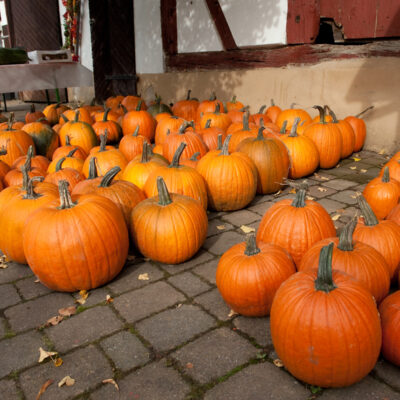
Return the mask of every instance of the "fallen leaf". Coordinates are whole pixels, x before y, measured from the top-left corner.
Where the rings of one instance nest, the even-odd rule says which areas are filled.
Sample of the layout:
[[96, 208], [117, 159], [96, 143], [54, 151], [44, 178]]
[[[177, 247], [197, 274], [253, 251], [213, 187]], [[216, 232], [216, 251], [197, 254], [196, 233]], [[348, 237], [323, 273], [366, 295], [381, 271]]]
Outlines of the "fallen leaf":
[[42, 385], [36, 397], [36, 400], [39, 400], [41, 396], [46, 390], [54, 381], [50, 379], [49, 379]]
[[57, 355], [57, 352], [53, 352], [45, 351], [41, 346], [39, 349], [40, 354], [38, 362], [40, 363], [49, 357], [51, 358], [53, 355]]
[[86, 302], [86, 300], [82, 298], [78, 298], [80, 299], [77, 299], [76, 298], [75, 303], [77, 303], [81, 305], [85, 304]]
[[360, 171], [361, 173], [365, 173], [368, 171], [365, 169], [361, 169]]
[[359, 162], [361, 159], [362, 158], [353, 157], [353, 159], [355, 162]]
[[247, 226], [243, 225], [239, 228], [245, 233], [255, 232], [255, 228], [254, 228]]
[[179, 303], [176, 307], [176, 308], [180, 308], [182, 305], [182, 303]]
[[307, 194], [306, 199], [309, 200], [315, 200], [315, 198], [311, 196], [308, 196]]
[[136, 256], [134, 255], [128, 255], [126, 260], [130, 262], [135, 260], [136, 258]]
[[5, 255], [2, 255], [0, 258], [0, 267], [1, 269], [5, 269], [8, 268], [7, 259]]
[[112, 303], [114, 300], [111, 296], [107, 294], [106, 297], [106, 303]]
[[75, 379], [74, 379], [69, 376], [65, 376], [62, 380], [58, 382], [58, 387], [60, 387], [64, 385], [65, 384], [66, 386], [70, 386], [74, 385], [75, 381]]
[[119, 391], [119, 387], [117, 383], [116, 383], [114, 379], [106, 379], [101, 382], [105, 384], [108, 383], [113, 384], [117, 391]]
[[338, 220], [341, 216], [340, 214], [336, 214], [330, 218], [334, 221]]
[[341, 165], [342, 164], [337, 164], [335, 168], [339, 168]]
[[345, 212], [345, 209], [340, 209], [336, 210], [337, 213], [341, 213]]
[[88, 298], [89, 294], [90, 293], [86, 290], [81, 290], [80, 289], [79, 294], [81, 297], [82, 298], [86, 300]]
[[219, 230], [224, 230], [225, 229], [225, 225], [218, 225], [216, 228]]
[[63, 317], [68, 317], [72, 315], [76, 314], [77, 310], [76, 311], [76, 306], [71, 306], [69, 307], [63, 308], [58, 310], [59, 315]]
[[328, 190], [326, 188], [318, 187], [317, 190], [321, 192], [325, 192]]
[[356, 166], [355, 166], [348, 167], [352, 170], [356, 170], [358, 168]]
[[381, 149], [381, 150], [377, 153], [381, 155], [385, 154], [385, 149]]
[[282, 192], [282, 190], [280, 190], [273, 195], [275, 197], [279, 196]]
[[33, 282], [36, 283], [40, 283], [40, 281], [41, 280], [37, 279]]
[[274, 365], [278, 367], [278, 368], [282, 368], [284, 366], [282, 361], [280, 359], [276, 359], [274, 360], [273, 361]]
[[186, 368], [191, 369], [193, 368], [193, 364], [189, 362], [186, 364]]
[[237, 313], [233, 310], [231, 309], [228, 315], [228, 319], [229, 318], [235, 315], [238, 315], [238, 313]]
[[51, 318], [46, 322], [45, 326], [54, 326], [59, 324], [63, 319], [63, 317], [59, 315], [56, 316]]
[[62, 365], [63, 363], [63, 362], [62, 358], [58, 357], [53, 361], [55, 366], [58, 367]]
[[294, 194], [296, 194], [296, 190], [297, 189], [293, 188], [287, 193]]
[[150, 280], [148, 273], [142, 273], [144, 274], [139, 274], [138, 279], [139, 280], [144, 280], [142, 281], [149, 280]]

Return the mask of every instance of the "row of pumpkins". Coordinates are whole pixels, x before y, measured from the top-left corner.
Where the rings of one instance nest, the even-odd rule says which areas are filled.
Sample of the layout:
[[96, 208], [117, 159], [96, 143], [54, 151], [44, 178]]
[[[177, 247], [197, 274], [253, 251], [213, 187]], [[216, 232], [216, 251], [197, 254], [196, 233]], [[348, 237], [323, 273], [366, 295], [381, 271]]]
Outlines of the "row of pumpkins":
[[[311, 174], [317, 167], [332, 168], [343, 157], [361, 149], [365, 136], [365, 125], [360, 117], [348, 117], [348, 125], [355, 121], [354, 128], [346, 130], [328, 107], [317, 107], [320, 115], [314, 122], [303, 109], [278, 110], [275, 105], [252, 116], [246, 109], [220, 111], [226, 107], [215, 99], [197, 103], [195, 111], [182, 116], [197, 101], [190, 98], [174, 104], [172, 117], [167, 106], [159, 102], [149, 107], [153, 117], [141, 100], [133, 96], [108, 99], [106, 111], [82, 107], [77, 110], [64, 110], [58, 105], [49, 106], [45, 112], [47, 120], [28, 122], [34, 111], [28, 114], [26, 124], [17, 127], [10, 120], [0, 133], [0, 178], [7, 187], [0, 192], [0, 248], [9, 259], [28, 264], [43, 283], [52, 289], [66, 291], [95, 288], [113, 279], [121, 270], [128, 254], [129, 238], [143, 255], [159, 262], [176, 264], [191, 258], [203, 244], [208, 229], [207, 208], [227, 211], [243, 208], [259, 193], [272, 193], [279, 190], [286, 177], [297, 178]], [[358, 381], [372, 369], [381, 349], [381, 321], [383, 327], [383, 355], [399, 366], [400, 292], [388, 296], [390, 283], [398, 280], [400, 257], [400, 210], [397, 205], [400, 194], [400, 186], [394, 178], [400, 175], [398, 154], [382, 170], [382, 175], [369, 183], [359, 201], [363, 219], [351, 221], [337, 240], [330, 215], [316, 201], [306, 200], [306, 187], [299, 186], [295, 200], [279, 200], [264, 215], [257, 233], [229, 250], [220, 259], [217, 271], [217, 285], [223, 298], [232, 309], [244, 315], [271, 315], [271, 333], [277, 353], [292, 374], [307, 383], [322, 386], [346, 386]], [[198, 109], [209, 102], [214, 110]], [[106, 143], [118, 142], [122, 131], [118, 149]], [[379, 304], [381, 315], [380, 319], [374, 298]], [[180, 103], [186, 107], [177, 112]], [[90, 117], [83, 123], [86, 111]], [[120, 163], [125, 156], [125, 166]]]

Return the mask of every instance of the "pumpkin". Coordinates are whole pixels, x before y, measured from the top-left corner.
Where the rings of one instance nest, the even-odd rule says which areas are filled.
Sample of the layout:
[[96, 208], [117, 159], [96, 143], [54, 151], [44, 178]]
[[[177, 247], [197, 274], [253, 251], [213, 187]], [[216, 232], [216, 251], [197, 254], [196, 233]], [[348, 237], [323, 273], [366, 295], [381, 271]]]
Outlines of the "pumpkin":
[[136, 246], [143, 255], [155, 261], [171, 264], [181, 263], [189, 259], [199, 250], [206, 238], [208, 226], [208, 221], [206, 212], [199, 201], [195, 200], [190, 197], [168, 192], [165, 182], [160, 176], [157, 180], [158, 196], [152, 197], [142, 201], [132, 211], [130, 224], [132, 237]]
[[320, 168], [332, 168], [337, 165], [341, 157], [342, 149], [342, 136], [338, 127], [332, 122], [325, 122], [325, 112], [323, 108], [319, 106], [314, 106], [320, 111], [320, 122], [313, 123], [307, 126], [303, 134], [313, 140], [319, 152], [320, 160]]
[[270, 118], [265, 114], [266, 105], [262, 105], [258, 111], [257, 113], [251, 115], [253, 122], [258, 126], [260, 126], [261, 125], [260, 120], [262, 119], [264, 124], [265, 123], [269, 122], [268, 123], [272, 122]]
[[227, 114], [223, 112], [221, 114], [220, 109], [220, 105], [221, 104], [217, 103], [213, 112], [207, 112], [203, 113], [200, 119], [200, 129], [204, 129], [208, 120], [210, 120], [211, 121], [210, 126], [219, 128], [225, 132], [229, 126], [232, 122], [231, 118]]
[[203, 177], [194, 169], [180, 164], [180, 158], [186, 146], [186, 143], [182, 142], [176, 151], [170, 165], [166, 166], [161, 165], [149, 174], [143, 189], [147, 197], [157, 196], [157, 179], [161, 176], [170, 192], [188, 196], [200, 202], [206, 211], [207, 209], [207, 189]]
[[175, 116], [170, 116], [165, 118], [158, 123], [156, 127], [155, 134], [155, 145], [162, 145], [164, 142], [168, 134], [177, 132], [182, 125], [186, 122], [183, 118]]
[[[276, 123], [278, 118], [278, 117], [282, 111], [280, 107], [276, 105], [275, 104], [273, 99], [271, 99], [271, 104], [267, 109], [265, 113], [273, 123]], [[304, 119], [307, 120], [307, 118]]]
[[246, 154], [238, 152], [230, 154], [228, 148], [231, 135], [228, 135], [223, 144], [222, 150], [208, 153], [208, 156], [202, 158], [199, 162], [196, 169], [204, 179], [206, 183], [208, 198], [208, 203], [211, 209], [219, 211], [233, 211], [243, 208], [251, 202], [255, 196], [257, 187], [257, 169], [254, 163]]
[[366, 186], [363, 191], [363, 195], [372, 209], [378, 219], [382, 219], [386, 218], [392, 209], [398, 204], [400, 197], [400, 182], [390, 177], [388, 166], [384, 167], [382, 176], [372, 179]]
[[387, 295], [390, 287], [390, 277], [389, 268], [383, 256], [376, 250], [372, 247], [359, 241], [353, 241], [353, 233], [358, 220], [354, 217], [341, 231], [339, 238], [330, 238], [324, 239], [316, 243], [304, 254], [298, 267], [299, 271], [318, 267], [318, 258], [322, 248], [332, 242], [334, 243], [332, 258], [332, 269], [342, 271], [352, 276], [364, 286], [374, 297], [379, 304]]
[[129, 96], [125, 96], [123, 100], [122, 99], [121, 104], [127, 111], [136, 110], [144, 110], [148, 109], [144, 101], [138, 96], [128, 95]]
[[[231, 122], [231, 124], [234, 123], [241, 123], [243, 120], [243, 114], [249, 110], [249, 106], [247, 106], [240, 109], [234, 109], [227, 112], [226, 115], [230, 118]], [[254, 116], [251, 113], [249, 116], [249, 122], [255, 123], [255, 124], [259, 126], [259, 125], [255, 120]], [[227, 129], [223, 130], [226, 131], [226, 130]]]
[[89, 111], [83, 107], [79, 107], [75, 109], [70, 109], [65, 111], [60, 115], [59, 122], [60, 125], [63, 125], [69, 121], [73, 121], [78, 122], [76, 121], [84, 122], [90, 126], [93, 122], [92, 118]]
[[71, 191], [71, 195], [77, 195], [86, 194], [91, 192], [92, 188], [97, 186], [101, 183], [102, 177], [98, 175], [96, 164], [96, 157], [91, 157], [89, 164], [89, 172], [87, 178], [78, 182]]
[[294, 274], [281, 285], [276, 294], [271, 309], [270, 322], [272, 342], [279, 358], [291, 374], [307, 384], [324, 387], [341, 387], [351, 385], [359, 381], [371, 371], [379, 356], [381, 344], [381, 331], [379, 314], [372, 296], [360, 283], [341, 271], [332, 271], [332, 243], [321, 250], [318, 269], [305, 270]]
[[382, 328], [382, 354], [385, 359], [397, 366], [400, 366], [400, 290], [399, 290], [386, 297], [379, 307], [379, 310], [381, 318]]
[[388, 220], [389, 220], [393, 221], [399, 225], [400, 225], [400, 204], [397, 204], [390, 212], [386, 218]]
[[214, 150], [217, 148], [218, 144], [218, 136], [221, 135], [223, 141], [224, 139], [225, 141], [226, 135], [222, 129], [218, 127], [212, 127], [211, 124], [211, 119], [209, 119], [206, 123], [203, 129], [202, 129], [198, 132], [201, 137], [209, 150]]
[[81, 172], [84, 164], [84, 160], [74, 157], [74, 154], [79, 150], [76, 148], [74, 148], [67, 154], [65, 156], [58, 159], [54, 160], [49, 164], [47, 169], [47, 173], [50, 173], [55, 172], [57, 163], [58, 163], [61, 158], [64, 158], [63, 164], [63, 168], [67, 168], [66, 167], [74, 169], [80, 172]]
[[[11, 168], [10, 167], [8, 164], [1, 160], [0, 161], [0, 181], [3, 183], [4, 176], [9, 172]], [[6, 154], [6, 150], [0, 150], [0, 156]]]
[[79, 171], [75, 169], [67, 167], [63, 168], [63, 164], [66, 158], [64, 157], [57, 161], [55, 168], [55, 171], [50, 173], [46, 176], [44, 181], [57, 185], [60, 181], [64, 180], [68, 182], [68, 186], [72, 193], [72, 191], [77, 183], [85, 179], [85, 176]]
[[49, 125], [38, 122], [32, 122], [24, 125], [23, 130], [31, 136], [34, 142], [37, 153], [50, 159], [51, 159], [54, 152], [59, 145], [59, 139], [57, 134]]
[[[257, 138], [258, 128], [256, 124], [250, 125], [249, 122], [249, 112], [246, 112], [243, 117], [243, 128], [232, 133], [232, 137], [229, 143], [229, 152], [233, 152], [237, 151], [238, 146], [244, 139], [251, 138]], [[228, 130], [227, 133], [228, 135]]]
[[[24, 223], [33, 212], [57, 198], [57, 187], [54, 185], [37, 186], [33, 188], [33, 182], [39, 180], [43, 180], [43, 177], [35, 177], [29, 179], [27, 186], [26, 192], [16, 195], [10, 200], [6, 206], [2, 207], [2, 212], [0, 213], [1, 227], [2, 234], [0, 236], [0, 249], [9, 259], [22, 264], [26, 264], [26, 258], [22, 243], [22, 234]], [[27, 172], [25, 166], [23, 166], [24, 170]]]
[[[33, 156], [33, 147], [27, 150], [30, 154], [31, 159], [30, 162], [32, 168], [36, 168], [42, 171], [47, 171], [50, 161], [46, 157], [39, 155]], [[28, 155], [24, 156], [22, 156], [15, 160], [15, 161], [11, 167], [12, 169], [16, 169], [20, 168], [24, 163], [25, 165], [26, 160], [28, 157]]]
[[400, 226], [393, 221], [389, 220], [378, 220], [364, 196], [360, 195], [357, 199], [363, 218], [360, 218], [354, 232], [353, 238], [369, 245], [373, 247], [383, 255], [389, 267], [390, 273], [390, 277], [393, 281], [397, 279], [397, 275], [399, 271], [400, 259]]
[[366, 137], [366, 125], [363, 119], [361, 119], [361, 115], [374, 108], [374, 106], [371, 106], [366, 109], [360, 113], [355, 116], [348, 116], [344, 119], [352, 126], [355, 136], [355, 139], [354, 152], [357, 152], [361, 150], [364, 144]]
[[273, 122], [277, 125], [279, 129], [281, 129], [284, 122], [285, 121], [287, 121], [287, 129], [290, 130], [296, 118], [300, 118], [300, 124], [304, 122], [304, 123], [308, 125], [312, 120], [310, 116], [305, 110], [301, 109], [297, 109], [293, 108], [294, 106], [293, 104], [292, 107], [288, 109], [281, 111], [275, 121], [271, 118], [272, 122]]
[[71, 145], [69, 135], [65, 135], [65, 145], [58, 147], [54, 152], [52, 158], [53, 161], [57, 161], [61, 158], [65, 157], [69, 154], [70, 154], [72, 150], [76, 150], [73, 154], [74, 157], [79, 159], [84, 160], [86, 159], [88, 155], [85, 150], [81, 147], [77, 145]]
[[94, 123], [98, 122], [103, 121], [105, 113], [108, 111], [107, 117], [106, 120], [109, 121], [114, 121], [118, 123], [119, 120], [121, 116], [122, 115], [118, 113], [109, 108], [106, 108], [104, 112], [104, 110], [96, 112], [93, 116]]
[[50, 124], [50, 125], [54, 125], [58, 124], [60, 116], [63, 112], [69, 109], [69, 107], [65, 105], [57, 103], [58, 104], [51, 104], [45, 107], [43, 111], [43, 113], [45, 117]]
[[231, 100], [226, 102], [226, 106], [227, 112], [231, 111], [232, 110], [238, 110], [243, 108], [244, 106], [245, 105], [241, 102], [237, 100], [237, 96], [235, 95], [234, 94]]
[[269, 138], [264, 138], [263, 133], [265, 127], [261, 126], [258, 131], [258, 134], [256, 138], [248, 138], [241, 141], [237, 148], [238, 151], [248, 155], [255, 165], [257, 170], [257, 194], [267, 194], [276, 192], [281, 189], [285, 179], [288, 177], [289, 167], [287, 150], [281, 147], [281, 143], [277, 139]]
[[135, 109], [129, 111], [125, 114], [122, 120], [122, 129], [123, 135], [128, 135], [135, 131], [136, 127], [139, 125], [139, 129], [142, 135], [146, 137], [151, 141], [153, 140], [155, 135], [156, 121], [150, 113], [145, 110], [142, 110], [141, 107], [142, 101], [140, 101]]
[[35, 106], [32, 102], [30, 109], [30, 113], [29, 111], [25, 116], [25, 120], [26, 124], [38, 121], [40, 119], [44, 119], [46, 118], [45, 114], [41, 111], [36, 111]]
[[147, 109], [147, 110], [155, 119], [158, 114], [164, 113], [167, 113], [172, 115], [173, 113], [170, 107], [162, 102], [161, 100], [162, 100], [160, 96], [156, 95], [156, 97], [155, 101], [151, 103]]
[[198, 165], [200, 153], [198, 152], [197, 152], [193, 154], [191, 158], [187, 159], [180, 160], [180, 165], [183, 165], [196, 169], [197, 165]]
[[203, 114], [214, 111], [217, 104], [221, 105], [220, 106], [220, 110], [224, 110], [224, 106], [222, 102], [219, 99], [218, 101], [216, 95], [217, 94], [213, 93], [212, 94], [208, 100], [204, 100], [200, 102], [198, 108], [197, 106], [195, 122], [200, 122], [202, 115]]
[[125, 135], [121, 140], [118, 148], [120, 152], [124, 155], [127, 161], [131, 161], [134, 157], [142, 152], [144, 142], [150, 143], [147, 137], [139, 134], [139, 125], [135, 128], [135, 132], [131, 135]]
[[246, 242], [239, 243], [233, 246], [223, 254], [218, 263], [216, 274], [216, 285], [223, 299], [233, 311], [242, 315], [249, 316], [264, 316], [269, 314], [274, 296], [280, 285], [296, 271], [293, 261], [287, 252], [278, 246], [261, 242], [257, 245], [254, 232], [247, 236]]
[[96, 134], [98, 138], [107, 130], [108, 133], [107, 138], [107, 142], [118, 142], [122, 134], [122, 131], [120, 126], [116, 121], [108, 119], [108, 115], [111, 109], [107, 109], [104, 113], [102, 121], [98, 121], [93, 124], [92, 127]]
[[124, 98], [124, 96], [120, 95], [116, 95], [118, 96], [112, 96], [107, 98], [105, 102], [105, 106], [112, 109], [117, 108]]
[[190, 97], [191, 93], [191, 90], [188, 90], [187, 96], [185, 100], [181, 100], [177, 102], [172, 106], [172, 110], [174, 115], [183, 119], [187, 121], [191, 121], [196, 119], [196, 115], [197, 109], [199, 105], [199, 101], [197, 99], [193, 98]]
[[280, 246], [287, 250], [292, 257], [297, 267], [308, 249], [315, 243], [325, 238], [335, 237], [336, 233], [335, 228], [330, 216], [327, 212], [318, 202], [311, 200], [305, 200], [306, 194], [306, 185], [300, 185], [294, 200], [288, 199], [281, 200], [272, 205], [263, 216], [257, 234], [257, 241], [262, 241], [266, 243], [272, 243]]
[[23, 232], [23, 247], [29, 265], [34, 273], [43, 284], [51, 289], [59, 291], [72, 292], [79, 290], [90, 290], [105, 284], [114, 278], [122, 269], [128, 254], [129, 241], [128, 232], [122, 213], [114, 203], [107, 198], [95, 195], [85, 195], [74, 198], [70, 196], [67, 182], [61, 181], [59, 185], [60, 199], [53, 202], [37, 210], [26, 223]]
[[[14, 121], [14, 113], [11, 112], [10, 115], [9, 119], [5, 122], [0, 123], [0, 131], [4, 130], [10, 127], [15, 130], [21, 130], [25, 124], [25, 122], [19, 121]], [[11, 125], [10, 126], [9, 120], [11, 117], [12, 121]]]
[[280, 135], [281, 140], [284, 144], [288, 152], [290, 161], [289, 177], [292, 179], [298, 179], [312, 174], [317, 168], [319, 164], [319, 152], [314, 142], [308, 137], [304, 135], [299, 136], [297, 133], [297, 127], [299, 120], [298, 118], [292, 126], [292, 129], [289, 135]]

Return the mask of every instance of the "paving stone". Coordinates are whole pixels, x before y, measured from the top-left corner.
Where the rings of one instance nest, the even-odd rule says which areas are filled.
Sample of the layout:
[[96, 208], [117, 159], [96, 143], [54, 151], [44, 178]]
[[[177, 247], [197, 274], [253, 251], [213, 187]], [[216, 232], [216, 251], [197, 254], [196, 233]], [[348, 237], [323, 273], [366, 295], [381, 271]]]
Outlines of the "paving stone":
[[373, 370], [376, 377], [383, 381], [396, 390], [400, 391], [400, 368], [382, 359], [377, 362]]
[[[20, 383], [27, 400], [34, 400], [40, 388], [49, 378], [55, 382], [47, 388], [40, 398], [40, 400], [50, 400], [54, 399], [61, 400], [70, 399], [87, 391], [99, 384], [105, 379], [111, 378], [113, 374], [111, 367], [106, 359], [98, 349], [93, 344], [87, 347], [73, 352], [63, 356], [63, 364], [59, 367], [55, 368], [51, 361], [23, 372], [20, 376]], [[58, 382], [67, 375], [76, 380], [73, 386], [69, 386], [58, 387]]]
[[223, 231], [228, 231], [234, 229], [234, 226], [230, 224], [225, 221], [221, 221], [223, 220], [216, 218], [209, 221], [208, 228], [207, 237], [213, 236], [222, 232]]
[[377, 158], [376, 155], [375, 157], [363, 158], [362, 159], [363, 164], [367, 164], [371, 166], [375, 166], [380, 167], [382, 163], [388, 161], [385, 159]]
[[327, 182], [328, 180], [335, 179], [336, 177], [335, 175], [331, 175], [326, 172], [322, 170], [319, 170], [314, 173], [314, 174], [310, 176], [311, 179], [322, 182]]
[[159, 266], [170, 274], [172, 275], [192, 268], [197, 265], [204, 263], [209, 260], [213, 258], [215, 256], [202, 249], [200, 249], [191, 259], [183, 263], [175, 265], [167, 264], [161, 264], [160, 262]]
[[347, 174], [349, 175], [344, 175], [340, 178], [344, 178], [342, 179], [352, 181], [359, 184], [364, 184], [369, 182], [372, 178], [369, 176], [365, 174]]
[[34, 364], [36, 364], [39, 357], [39, 348], [41, 347], [45, 348], [41, 336], [38, 332], [27, 332], [29, 333], [22, 334], [9, 339], [2, 340], [0, 343], [0, 378], [2, 378], [11, 372], [16, 371]]
[[353, 190], [355, 190], [362, 193], [365, 188], [367, 184], [368, 183], [363, 183], [365, 184], [358, 185], [354, 187], [353, 186]]
[[210, 289], [210, 285], [209, 285], [196, 276], [189, 272], [185, 272], [174, 276], [168, 279], [168, 282], [185, 293], [188, 297], [192, 297], [204, 292]]
[[150, 357], [149, 351], [136, 336], [131, 333], [126, 331], [122, 331], [100, 342], [101, 346], [108, 355], [113, 361], [115, 363], [116, 367], [124, 371], [128, 370], [143, 364], [149, 361]]
[[322, 199], [317, 202], [324, 207], [329, 214], [336, 212], [338, 209], [342, 209], [346, 207], [346, 204], [330, 199], [326, 198]]
[[[361, 161], [356, 162], [354, 161], [346, 165], [346, 167], [352, 171], [356, 171], [359, 172], [363, 169], [367, 169], [371, 167], [371, 165], [367, 163], [364, 163], [362, 159]], [[355, 169], [353, 168], [356, 167]]]
[[230, 319], [229, 315], [230, 311], [230, 307], [226, 305], [219, 292], [217, 288], [195, 298], [194, 301], [198, 304], [202, 305], [205, 309], [220, 320], [225, 321]]
[[266, 195], [256, 195], [255, 197], [250, 204], [249, 207], [251, 207], [255, 205], [260, 204], [264, 202], [271, 201], [273, 200], [273, 194], [270, 194]]
[[310, 186], [308, 190], [308, 195], [319, 199], [319, 198], [323, 198], [332, 194], [336, 194], [336, 190], [330, 188], [324, 187], [321, 186], [323, 185], [316, 185], [314, 186]]
[[0, 309], [4, 309], [10, 306], [17, 304], [21, 302], [21, 298], [18, 293], [14, 286], [11, 284], [6, 284], [4, 285], [0, 285]]
[[369, 375], [360, 382], [348, 387], [337, 389], [326, 389], [320, 397], [323, 400], [335, 400], [352, 399], [375, 400], [400, 400], [400, 393], [397, 393], [384, 384], [374, 379]]
[[216, 283], [216, 271], [219, 260], [219, 258], [215, 258], [205, 263], [194, 268], [193, 271], [196, 274], [201, 276], [207, 280], [211, 283], [215, 285]]
[[2, 380], [0, 381], [1, 399], [4, 400], [13, 400], [20, 399], [16, 385], [14, 381], [12, 380]]
[[[109, 288], [105, 287], [101, 287], [96, 289], [88, 291], [88, 297], [87, 297], [85, 302], [82, 307], [91, 307], [98, 304], [103, 303], [101, 304], [106, 304], [107, 296], [108, 295], [112, 296], [111, 290]], [[82, 298], [78, 291], [72, 294], [73, 295], [75, 299], [80, 299]]]
[[227, 212], [219, 211], [207, 211], [207, 215], [209, 220], [213, 219], [214, 218], [219, 218], [224, 215], [228, 213]]
[[380, 173], [381, 169], [380, 167], [371, 167], [373, 168], [369, 168], [365, 174], [367, 176], [373, 178], [378, 177]]
[[274, 204], [273, 201], [266, 201], [268, 202], [263, 202], [250, 207], [249, 206], [249, 210], [259, 214], [259, 215], [263, 216], [270, 207]]
[[114, 300], [113, 305], [123, 317], [129, 322], [133, 322], [169, 307], [177, 303], [183, 302], [186, 300], [185, 296], [174, 289], [171, 286], [164, 282], [157, 282], [155, 283], [134, 291], [122, 295]]
[[259, 219], [259, 215], [256, 214], [246, 209], [245, 209], [237, 211], [233, 212], [232, 212], [222, 217], [223, 220], [228, 222], [236, 226], [240, 227], [240, 226], [249, 224]]
[[337, 193], [331, 196], [330, 195], [330, 199], [347, 204], [357, 204], [357, 196], [356, 191], [350, 190], [344, 190], [342, 191]]
[[16, 331], [20, 331], [41, 326], [50, 318], [58, 315], [58, 310], [70, 306], [74, 304], [74, 301], [71, 295], [63, 293], [51, 293], [51, 294], [8, 308], [4, 313], [5, 317], [9, 320], [12, 330]]
[[250, 365], [232, 376], [227, 380], [219, 384], [206, 393], [204, 400], [218, 400], [222, 399], [239, 400], [265, 400], [269, 399], [274, 400], [307, 400], [310, 396], [310, 392], [304, 387], [294, 378], [281, 369], [268, 362], [264, 362], [256, 365]]
[[293, 200], [295, 198], [295, 194], [293, 193], [287, 193], [287, 194], [276, 196], [275, 200], [273, 201], [276, 202], [281, 200], [290, 199], [288, 200]]
[[207, 238], [203, 246], [206, 249], [211, 253], [217, 255], [221, 255], [231, 247], [234, 245], [243, 241], [243, 236], [238, 233], [233, 231], [228, 231], [230, 232], [225, 232], [221, 234]]
[[40, 296], [54, 292], [39, 282], [34, 282], [38, 280], [34, 274], [33, 276], [20, 280], [15, 283], [20, 293], [25, 300], [30, 300], [39, 296]]
[[263, 347], [272, 347], [272, 342], [270, 330], [270, 321], [269, 317], [263, 317], [253, 318], [242, 316], [238, 316], [232, 321], [236, 328], [245, 333], [249, 336], [255, 339], [258, 344]]
[[145, 400], [180, 400], [184, 399], [186, 394], [190, 391], [190, 386], [180, 377], [179, 373], [172, 368], [166, 366], [165, 360], [150, 364], [128, 375], [118, 382], [120, 392], [116, 392], [115, 386], [108, 384], [103, 386], [89, 397], [93, 400], [117, 399], [122, 400], [132, 400], [136, 399]]
[[347, 166], [341, 166], [335, 167], [331, 169], [321, 170], [322, 171], [328, 175], [331, 176], [335, 177], [342, 176], [346, 174], [351, 173], [352, 170], [346, 165]]
[[184, 371], [194, 379], [203, 384], [224, 375], [233, 369], [247, 362], [256, 356], [258, 350], [247, 341], [228, 328], [220, 328], [206, 334], [188, 344], [171, 354], [172, 357], [178, 360], [184, 368], [188, 362], [192, 364], [193, 368], [186, 368]]
[[[130, 290], [139, 288], [147, 285], [151, 283], [164, 277], [164, 275], [162, 271], [154, 265], [148, 262], [144, 262], [146, 263], [133, 264], [126, 266], [123, 270], [121, 274], [119, 274], [117, 278], [107, 285], [114, 293], [119, 294]], [[149, 280], [138, 280], [139, 274], [147, 273], [149, 277]]]
[[4, 269], [0, 269], [0, 284], [3, 283], [12, 282], [25, 277], [33, 275], [33, 273], [30, 268], [26, 265], [19, 264], [12, 262], [8, 262], [8, 267]]
[[260, 224], [261, 222], [261, 218], [260, 220], [255, 222], [248, 225], [248, 227], [256, 229], [255, 230], [255, 232], [257, 232]]
[[184, 343], [199, 334], [206, 331], [215, 326], [216, 321], [197, 306], [184, 304], [179, 307], [167, 310], [140, 322], [136, 326], [140, 334], [153, 345], [156, 350], [161, 351], [166, 351]]
[[57, 351], [61, 352], [65, 352], [76, 347], [86, 344], [109, 334], [122, 328], [123, 324], [115, 315], [109, 306], [99, 306], [84, 311], [69, 318], [63, 321], [58, 325], [46, 328], [46, 332], [51, 341], [55, 344]]
[[1, 338], [6, 334], [5, 321], [3, 318], [0, 318], [0, 338]]
[[335, 179], [321, 183], [322, 186], [334, 189], [339, 191], [341, 190], [345, 190], [351, 187], [353, 187], [358, 184], [357, 183], [353, 181], [337, 178], [339, 179]]

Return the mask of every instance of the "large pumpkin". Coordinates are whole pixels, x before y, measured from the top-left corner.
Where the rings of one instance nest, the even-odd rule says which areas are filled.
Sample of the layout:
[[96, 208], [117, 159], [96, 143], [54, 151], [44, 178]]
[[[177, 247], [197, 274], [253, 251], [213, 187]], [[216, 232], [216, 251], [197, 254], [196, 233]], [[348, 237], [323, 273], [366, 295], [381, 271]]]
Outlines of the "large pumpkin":
[[300, 124], [303, 123], [307, 125], [311, 123], [312, 120], [310, 115], [305, 110], [297, 108], [296, 110], [292, 104], [292, 107], [284, 110], [279, 113], [275, 121], [271, 118], [273, 122], [275, 122], [279, 129], [281, 129], [284, 121], [287, 121], [287, 130], [290, 130], [296, 118], [300, 118]]
[[124, 116], [122, 120], [122, 129], [123, 135], [129, 135], [133, 133], [138, 125], [141, 135], [146, 136], [151, 142], [155, 135], [156, 121], [150, 113], [145, 110], [141, 110], [141, 104], [144, 103], [140, 100], [136, 108], [132, 110], [127, 112]]
[[54, 290], [70, 292], [93, 289], [110, 281], [121, 271], [127, 257], [129, 244], [128, 231], [122, 213], [112, 201], [104, 197], [93, 195], [87, 195], [71, 198], [68, 189], [68, 184], [62, 180], [59, 184], [60, 200], [55, 201], [40, 209], [26, 222], [23, 233], [23, 247], [29, 266], [44, 285]]
[[254, 233], [248, 235], [245, 242], [239, 243], [233, 246], [223, 254], [218, 263], [216, 274], [216, 283], [219, 291], [224, 300], [233, 311], [246, 316], [263, 316], [269, 314], [274, 296], [280, 285], [296, 271], [293, 261], [287, 252], [278, 246], [261, 242], [257, 245]]
[[285, 281], [277, 291], [272, 305], [270, 321], [272, 341], [278, 356], [290, 373], [300, 380], [311, 385], [325, 387], [339, 387], [351, 385], [359, 381], [371, 371], [379, 356], [381, 344], [381, 330], [379, 314], [374, 300], [369, 291], [351, 277], [340, 271], [332, 271], [332, 243], [321, 250], [318, 270], [314, 269], [298, 272]]
[[131, 217], [131, 233], [136, 246], [143, 255], [159, 262], [171, 264], [177, 264], [188, 260], [200, 249], [207, 235], [208, 221], [206, 212], [199, 202], [187, 196], [169, 193], [163, 180], [160, 176], [157, 181], [158, 195], [147, 199], [141, 202], [133, 209]]

